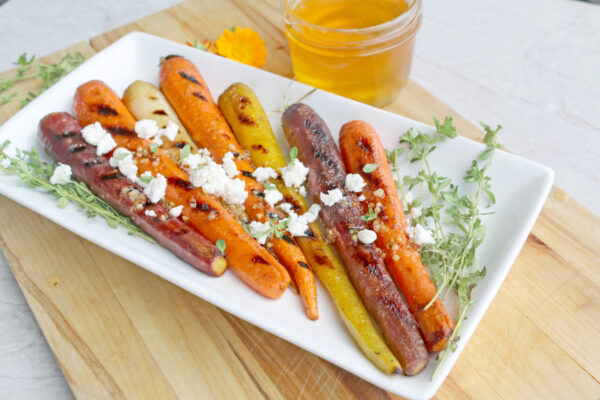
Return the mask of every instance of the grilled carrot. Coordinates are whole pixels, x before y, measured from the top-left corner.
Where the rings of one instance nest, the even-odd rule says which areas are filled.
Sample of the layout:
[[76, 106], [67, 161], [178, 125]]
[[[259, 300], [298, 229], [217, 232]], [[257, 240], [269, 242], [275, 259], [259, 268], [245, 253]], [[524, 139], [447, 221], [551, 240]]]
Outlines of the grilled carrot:
[[225, 240], [227, 257], [230, 268], [247, 284], [258, 292], [270, 298], [279, 298], [288, 286], [290, 278], [287, 272], [273, 256], [256, 242], [215, 198], [206, 194], [200, 189], [192, 188], [188, 180], [188, 175], [182, 170], [160, 148], [154, 153], [149, 153], [150, 141], [139, 138], [134, 132], [135, 121], [117, 95], [101, 81], [91, 81], [77, 88], [74, 101], [74, 109], [77, 117], [83, 126], [96, 122], [101, 123], [105, 129], [111, 133], [118, 146], [123, 147], [135, 153], [139, 174], [150, 171], [153, 175], [162, 174], [168, 181], [165, 199], [174, 205], [183, 205], [182, 219], [213, 243], [220, 239]]
[[219, 96], [218, 105], [220, 109], [242, 147], [249, 152], [252, 162], [259, 167], [270, 167], [277, 170], [286, 166], [285, 158], [280, 149], [268, 119], [257, 97], [250, 87], [242, 83], [234, 83]]
[[[439, 297], [426, 310], [425, 308], [436, 295], [436, 288], [421, 261], [419, 248], [410, 241], [405, 230], [406, 220], [383, 146], [375, 130], [365, 121], [351, 121], [342, 126], [339, 140], [342, 156], [348, 172], [361, 174], [367, 184], [363, 192], [366, 198], [361, 204], [363, 212], [367, 213], [370, 206], [381, 210], [377, 218], [369, 223], [377, 233], [377, 245], [385, 253], [385, 263], [405, 297], [410, 310], [416, 319], [429, 350], [438, 351], [443, 349], [453, 329], [453, 323]], [[367, 164], [378, 164], [377, 168], [372, 173], [363, 173], [363, 167]]]
[[[383, 372], [390, 374], [401, 369], [399, 362], [389, 349], [376, 329], [363, 304], [333, 250], [326, 242], [322, 230], [316, 222], [309, 225], [309, 235], [295, 238], [304, 253], [315, 273], [329, 292], [349, 332], [365, 355]], [[285, 166], [286, 162], [269, 122], [259, 101], [252, 89], [241, 83], [234, 83], [219, 97], [218, 104], [241, 146], [250, 153], [253, 163], [258, 167], [270, 167], [278, 171]], [[286, 187], [283, 181], [279, 178], [271, 180], [283, 195], [285, 202], [292, 204], [296, 213], [302, 214], [308, 211], [308, 205], [305, 199], [296, 188]], [[253, 121], [249, 124], [244, 124], [240, 121]]]
[[163, 143], [160, 147], [166, 151], [172, 159], [178, 161], [180, 153], [179, 148], [186, 144], [190, 145], [192, 151], [197, 150], [197, 146], [193, 142], [188, 133], [179, 120], [174, 110], [173, 110], [164, 96], [156, 86], [148, 82], [138, 80], [128, 86], [123, 95], [123, 102], [127, 108], [136, 120], [149, 119], [155, 120], [160, 128], [164, 128], [171, 122], [177, 125], [179, 129], [175, 138], [174, 143], [164, 136], [162, 138]]
[[[419, 332], [417, 324], [385, 266], [384, 262], [375, 246], [362, 243], [357, 240], [357, 233], [367, 227], [361, 216], [361, 211], [356, 207], [357, 197], [353, 192], [346, 192], [343, 199], [330, 206], [323, 205], [321, 215], [323, 221], [332, 237], [335, 247], [345, 263], [349, 277], [369, 312], [377, 322], [388, 345], [401, 364], [406, 375], [413, 375], [421, 371], [428, 364], [428, 352]], [[282, 116], [283, 130], [290, 144], [298, 148], [298, 156], [310, 169], [307, 179], [308, 190], [315, 201], [319, 198], [321, 193], [336, 189], [343, 191], [346, 173], [341, 156], [326, 124], [313, 109], [306, 105], [297, 103], [289, 107]]]
[[148, 204], [141, 193], [143, 189], [134, 182], [119, 174], [117, 170], [109, 165], [109, 157], [96, 155], [96, 149], [84, 141], [81, 132], [81, 126], [75, 118], [67, 113], [52, 113], [40, 120], [38, 136], [50, 156], [56, 160], [69, 165], [74, 178], [85, 183], [97, 195], [124, 215], [132, 219], [140, 228], [153, 237], [163, 246], [199, 270], [212, 276], [221, 276], [225, 271], [227, 262], [214, 245], [179, 219], [169, 217], [168, 210], [162, 202], [155, 204]]
[[[206, 84], [194, 64], [182, 57], [171, 57], [163, 63], [160, 72], [160, 87], [166, 97], [193, 139], [199, 146], [208, 149], [215, 161], [221, 162], [226, 153], [232, 152], [237, 168], [241, 173], [240, 178], [244, 181], [248, 196], [244, 205], [249, 216], [255, 220], [265, 222], [277, 215], [276, 211], [264, 201], [264, 187], [253, 178], [254, 167], [244, 156], [240, 146], [221, 112], [214, 101]], [[307, 316], [314, 320], [318, 319], [318, 311], [316, 285], [313, 273], [306, 258], [294, 239], [287, 232], [282, 238], [272, 237], [273, 251], [291, 274], [300, 295]]]

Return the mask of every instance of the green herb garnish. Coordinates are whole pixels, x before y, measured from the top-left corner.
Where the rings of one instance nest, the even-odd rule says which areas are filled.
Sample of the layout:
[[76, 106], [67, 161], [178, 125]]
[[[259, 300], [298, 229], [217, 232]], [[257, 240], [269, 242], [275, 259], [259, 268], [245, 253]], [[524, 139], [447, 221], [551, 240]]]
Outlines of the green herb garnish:
[[377, 215], [371, 207], [369, 207], [369, 211], [368, 214], [362, 215], [361, 218], [363, 221], [368, 222], [373, 220], [376, 219]]
[[143, 183], [147, 184], [151, 182], [153, 178], [153, 176], [149, 174], [144, 174], [140, 176], [140, 179]]
[[191, 148], [189, 144], [186, 144], [181, 151], [181, 159], [184, 159], [188, 157], [191, 153]]
[[298, 152], [298, 148], [295, 146], [290, 149], [290, 163], [294, 163], [292, 162], [297, 158]]
[[270, 183], [266, 182], [264, 183], [263, 184], [264, 188], [268, 190], [275, 190], [276, 188], [276, 186]]
[[223, 255], [225, 255], [226, 243], [223, 239], [219, 238], [216, 242], [216, 244], [215, 244], [217, 248], [221, 253]]
[[50, 179], [57, 164], [42, 162], [38, 152], [34, 147], [29, 151], [16, 150], [16, 156], [12, 157], [6, 154], [5, 149], [11, 143], [7, 140], [0, 147], [0, 171], [19, 177], [21, 182], [32, 188], [38, 187], [57, 196], [59, 207], [64, 208], [71, 202], [76, 204], [91, 217], [98, 215], [105, 219], [109, 226], [113, 228], [120, 226], [124, 227], [130, 235], [138, 236], [154, 243], [154, 239], [145, 233], [129, 219], [125, 217], [104, 201], [92, 193], [85, 183], [81, 182], [71, 181], [65, 184], [51, 184]]
[[[280, 240], [283, 236], [288, 226], [290, 218], [289, 217], [280, 221], [277, 217], [269, 220], [269, 228], [262, 231], [257, 232], [253, 234], [251, 234], [255, 239], [259, 239], [266, 235], [271, 239], [275, 236]], [[243, 227], [250, 233], [250, 231], [247, 227]]]
[[158, 144], [156, 143], [151, 143], [150, 146], [150, 152], [152, 153], [156, 153], [158, 149]]
[[127, 157], [133, 153], [124, 151], [122, 152], [118, 152], [120, 153], [116, 156], [113, 155], [116, 159], [121, 160], [125, 159]]
[[[495, 202], [488, 173], [495, 151], [502, 146], [497, 143], [496, 137], [501, 127], [494, 129], [484, 124], [486, 149], [471, 164], [463, 179], [463, 184], [474, 188], [468, 193], [462, 195], [457, 184], [433, 171], [427, 158], [436, 148], [437, 144], [457, 136], [456, 130], [452, 123], [452, 119], [447, 117], [442, 124], [435, 117], [436, 132], [432, 135], [427, 134], [411, 129], [401, 137], [400, 143], [408, 147], [406, 152], [402, 148], [386, 152], [392, 170], [397, 178], [395, 182], [409, 210], [413, 207], [422, 207], [422, 214], [413, 220], [413, 224], [418, 223], [433, 232], [436, 243], [422, 246], [421, 253], [423, 263], [429, 270], [438, 289], [436, 297], [424, 308], [426, 309], [439, 297], [443, 299], [452, 291], [458, 296], [458, 315], [455, 328], [446, 346], [437, 357], [438, 364], [432, 376], [434, 378], [443, 362], [449, 353], [456, 350], [462, 324], [466, 317], [467, 311], [473, 303], [471, 292], [486, 272], [485, 267], [481, 268], [477, 265], [476, 250], [485, 237], [485, 228], [480, 217], [487, 214], [480, 211], [481, 203], [485, 195], [491, 206]], [[421, 168], [415, 175], [405, 175], [401, 180], [399, 172], [403, 154], [410, 163], [420, 163]], [[407, 191], [414, 188], [420, 194], [409, 203], [406, 197]]]
[[16, 92], [9, 95], [1, 94], [13, 87], [17, 82], [35, 78], [41, 80], [42, 86], [38, 92], [28, 92], [25, 98], [21, 100], [21, 105], [25, 105], [57, 82], [78, 66], [85, 61], [85, 57], [79, 52], [73, 54], [68, 53], [55, 64], [47, 65], [35, 63], [35, 56], [28, 57], [26, 53], [22, 54], [13, 64], [17, 66], [17, 70], [16, 75], [8, 79], [0, 79], [0, 105], [8, 104], [16, 98]]
[[363, 166], [363, 172], [366, 173], [371, 173], [375, 171], [377, 169], [378, 165], [379, 164], [367, 164]]

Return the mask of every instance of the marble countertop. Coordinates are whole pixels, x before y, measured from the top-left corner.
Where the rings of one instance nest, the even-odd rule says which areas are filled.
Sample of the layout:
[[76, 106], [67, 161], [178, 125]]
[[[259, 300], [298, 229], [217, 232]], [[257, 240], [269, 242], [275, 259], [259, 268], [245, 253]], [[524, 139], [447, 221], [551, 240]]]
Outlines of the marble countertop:
[[[472, 122], [484, 121], [490, 125], [501, 124], [505, 129], [500, 140], [513, 152], [548, 165], [556, 171], [556, 184], [594, 212], [600, 215], [600, 70], [600, 6], [577, 1], [553, 0], [481, 0], [476, 2], [465, 0], [425, 0], [423, 25], [418, 37], [412, 77], [430, 91]], [[24, 1], [11, 0], [0, 6], [0, 24], [3, 28], [0, 57], [0, 70], [11, 68], [11, 62], [24, 51], [42, 56], [177, 3], [173, 0], [148, 0], [144, 2], [105, 0], [101, 4], [90, 0]], [[69, 399], [72, 394], [4, 258], [0, 255], [0, 399]], [[79, 15], [87, 15], [84, 24]]]

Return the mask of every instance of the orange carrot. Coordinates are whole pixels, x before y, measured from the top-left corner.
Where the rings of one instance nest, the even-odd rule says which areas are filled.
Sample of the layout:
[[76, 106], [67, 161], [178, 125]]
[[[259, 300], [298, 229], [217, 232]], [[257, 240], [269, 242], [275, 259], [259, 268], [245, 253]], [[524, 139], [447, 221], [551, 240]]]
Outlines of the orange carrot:
[[[339, 140], [342, 156], [348, 172], [361, 174], [367, 184], [363, 192], [366, 198], [361, 204], [363, 212], [367, 213], [369, 208], [381, 208], [377, 218], [371, 222], [371, 226], [377, 233], [377, 245], [385, 254], [385, 263], [405, 297], [410, 310], [416, 318], [422, 334], [430, 351], [439, 351], [443, 349], [453, 329], [453, 323], [439, 297], [426, 310], [425, 308], [436, 295], [436, 288], [421, 261], [419, 248], [410, 241], [405, 230], [406, 220], [384, 149], [376, 132], [370, 125], [362, 121], [351, 121], [342, 126]], [[367, 164], [378, 164], [377, 168], [372, 173], [363, 173], [363, 167]]]
[[221, 204], [218, 200], [199, 189], [192, 188], [188, 180], [188, 175], [175, 164], [164, 151], [159, 149], [154, 153], [149, 153], [150, 141], [138, 137], [135, 133], [135, 120], [114, 92], [101, 81], [91, 81], [77, 88], [74, 100], [74, 110], [82, 126], [97, 122], [101, 123], [105, 129], [112, 134], [119, 147], [123, 147], [135, 153], [139, 175], [147, 171], [154, 175], [161, 174], [168, 180], [165, 196], [165, 200], [173, 206], [183, 205], [182, 219], [213, 243], [220, 239], [226, 242], [226, 255], [231, 269], [248, 285], [266, 297], [277, 298], [281, 296], [289, 284], [290, 279], [288, 273], [270, 253], [256, 242]]
[[[171, 57], [163, 63], [160, 72], [160, 88], [190, 135], [199, 147], [208, 149], [215, 161], [220, 162], [228, 152], [232, 152], [241, 179], [245, 180], [245, 186], [248, 196], [244, 205], [247, 213], [254, 220], [265, 222], [277, 215], [276, 211], [264, 201], [264, 187], [253, 178], [254, 167], [243, 155], [243, 151], [218, 107], [214, 101], [206, 84], [194, 64], [182, 57]], [[272, 237], [273, 250], [292, 276], [300, 294], [307, 316], [314, 320], [318, 319], [318, 310], [315, 278], [306, 258], [293, 238], [287, 232], [282, 238]]]

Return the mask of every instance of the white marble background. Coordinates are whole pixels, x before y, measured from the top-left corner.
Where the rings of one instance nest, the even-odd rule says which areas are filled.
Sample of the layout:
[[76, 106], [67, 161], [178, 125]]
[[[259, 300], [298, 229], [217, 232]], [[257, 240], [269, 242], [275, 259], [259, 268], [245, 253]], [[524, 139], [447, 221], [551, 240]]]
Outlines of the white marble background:
[[[557, 184], [598, 215], [600, 211], [600, 6], [573, 0], [424, 0], [424, 23], [418, 38], [413, 71], [413, 78], [474, 123], [481, 120], [491, 124], [501, 124], [506, 128], [501, 139], [511, 151], [551, 166], [557, 172]], [[6, 70], [23, 51], [40, 55], [52, 52], [177, 3], [173, 0], [149, 0], [145, 1], [105, 0], [99, 3], [91, 0], [10, 0], [0, 7], [0, 70]], [[69, 399], [72, 394], [4, 259], [0, 253], [0, 399]]]

